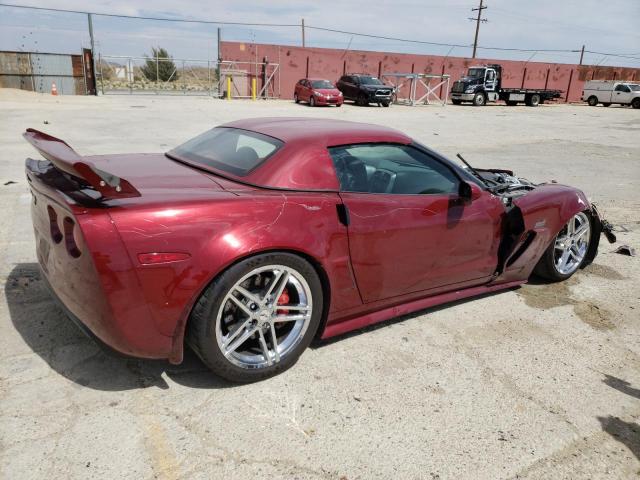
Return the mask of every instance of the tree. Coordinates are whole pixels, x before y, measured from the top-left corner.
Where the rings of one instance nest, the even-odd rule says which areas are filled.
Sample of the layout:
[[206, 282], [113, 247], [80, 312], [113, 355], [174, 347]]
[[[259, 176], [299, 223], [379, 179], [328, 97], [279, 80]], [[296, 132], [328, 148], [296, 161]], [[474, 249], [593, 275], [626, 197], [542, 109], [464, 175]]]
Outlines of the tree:
[[149, 80], [154, 82], [158, 80], [163, 82], [172, 81], [176, 81], [178, 78], [178, 73], [172, 58], [165, 49], [160, 47], [156, 48], [152, 47], [152, 57], [145, 56], [146, 60], [144, 65], [141, 68], [143, 75]]

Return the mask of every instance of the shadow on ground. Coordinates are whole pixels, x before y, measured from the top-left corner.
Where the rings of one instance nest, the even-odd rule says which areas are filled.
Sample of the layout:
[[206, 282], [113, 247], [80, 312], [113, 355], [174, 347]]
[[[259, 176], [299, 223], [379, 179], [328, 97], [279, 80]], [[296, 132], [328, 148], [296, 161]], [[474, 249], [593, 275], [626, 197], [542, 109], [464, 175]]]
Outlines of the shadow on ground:
[[165, 361], [127, 359], [108, 354], [82, 333], [57, 305], [42, 281], [38, 264], [34, 263], [17, 264], [8, 276], [5, 291], [12, 323], [29, 347], [59, 374], [80, 385], [98, 390], [115, 391], [153, 387], [170, 388], [162, 374], [179, 384], [194, 388], [223, 388], [236, 386], [214, 376], [190, 350], [186, 349], [184, 362], [180, 365], [172, 365]]
[[[639, 461], [640, 459], [640, 425], [632, 422], [627, 422], [617, 417], [610, 415], [606, 417], [597, 417], [603, 430], [613, 437], [617, 441], [625, 445]], [[634, 388], [629, 382], [613, 376], [605, 374], [605, 379], [602, 381], [609, 386], [621, 392], [637, 399], [640, 399], [640, 389]]]

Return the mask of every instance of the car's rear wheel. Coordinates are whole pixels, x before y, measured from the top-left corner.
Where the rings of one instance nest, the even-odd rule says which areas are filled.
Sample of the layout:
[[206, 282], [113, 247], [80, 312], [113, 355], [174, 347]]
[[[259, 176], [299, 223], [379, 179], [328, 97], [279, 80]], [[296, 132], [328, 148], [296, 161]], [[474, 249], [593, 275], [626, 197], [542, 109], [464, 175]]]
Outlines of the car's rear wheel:
[[250, 382], [260, 380], [282, 372], [293, 365], [312, 340], [320, 323], [323, 305], [323, 290], [318, 276], [312, 265], [300, 257], [287, 253], [268, 253], [246, 259], [232, 266], [211, 283], [203, 293], [193, 309], [189, 322], [187, 341], [202, 360], [215, 374], [235, 382]]
[[541, 98], [542, 97], [538, 94], [531, 94], [531, 95], [527, 97], [526, 101], [527, 105], [532, 107], [536, 107], [540, 104]]
[[587, 101], [588, 105], [594, 107], [592, 106], [597, 106], [598, 102], [598, 100], [596, 96], [590, 96]]
[[553, 242], [545, 252], [536, 266], [534, 272], [538, 275], [552, 281], [559, 281], [566, 280], [576, 272], [583, 264], [587, 254], [591, 238], [591, 217], [586, 211], [578, 213], [572, 217], [556, 236]]

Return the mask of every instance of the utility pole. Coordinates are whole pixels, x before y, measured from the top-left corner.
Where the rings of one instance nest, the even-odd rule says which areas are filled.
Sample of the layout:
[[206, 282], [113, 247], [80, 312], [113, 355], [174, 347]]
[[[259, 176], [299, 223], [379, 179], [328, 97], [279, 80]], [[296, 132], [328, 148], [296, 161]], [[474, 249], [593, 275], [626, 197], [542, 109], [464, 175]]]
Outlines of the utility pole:
[[91, 66], [94, 86], [95, 95], [98, 96], [97, 88], [96, 73], [95, 50], [94, 38], [92, 18], [92, 14], [88, 12], [87, 16], [88, 22], [88, 27], [90, 39], [91, 54], [92, 62]]
[[477, 18], [468, 18], [476, 21], [476, 26], [474, 42], [473, 49], [472, 58], [475, 58], [477, 49], [479, 30], [480, 22], [487, 22], [487, 19], [481, 19], [482, 11], [488, 7], [483, 6], [483, 0], [480, 0], [479, 7], [477, 8], [472, 8], [472, 12], [477, 11]]
[[583, 63], [583, 58], [585, 49], [585, 45], [582, 46], [580, 57], [579, 64], [580, 65], [584, 64]]
[[305, 21], [303, 17], [301, 20], [302, 42], [302, 46], [304, 49], [306, 45], [305, 38]]

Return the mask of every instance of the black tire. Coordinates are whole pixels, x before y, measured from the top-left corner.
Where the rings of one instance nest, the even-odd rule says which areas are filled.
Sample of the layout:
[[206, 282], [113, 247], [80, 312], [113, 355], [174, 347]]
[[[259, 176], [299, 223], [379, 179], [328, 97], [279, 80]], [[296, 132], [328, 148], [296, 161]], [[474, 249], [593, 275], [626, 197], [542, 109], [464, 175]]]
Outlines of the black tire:
[[[569, 278], [579, 270], [584, 267], [587, 261], [588, 255], [583, 258], [579, 266], [572, 272], [568, 274], [561, 274], [556, 268], [554, 259], [556, 235], [551, 243], [538, 262], [534, 269], [533, 273], [537, 276], [552, 282], [558, 282], [566, 280]], [[593, 219], [589, 211], [584, 211], [589, 220], [591, 230], [590, 245], [594, 240], [595, 231]]]
[[462, 103], [462, 101], [457, 99], [452, 99], [451, 101], [453, 105], [461, 105]]
[[342, 105], [342, 103], [338, 103], [337, 105], [336, 103], [336, 107], [341, 107]]
[[381, 102], [381, 105], [384, 107], [388, 107], [390, 106], [390, 102], [388, 101], [385, 101]]
[[587, 101], [588, 105], [593, 107], [597, 106], [598, 102], [598, 98], [595, 96], [590, 96]]
[[309, 106], [314, 107], [316, 106], [315, 98], [312, 96], [311, 95], [309, 102]]
[[363, 93], [359, 94], [356, 101], [357, 105], [362, 106], [368, 106], [369, 102], [367, 98]]
[[515, 106], [519, 103], [517, 101], [507, 100], [505, 101], [507, 106]]
[[473, 105], [476, 106], [484, 106], [486, 103], [486, 97], [484, 93], [480, 92], [476, 93], [473, 99]]
[[610, 107], [611, 105], [611, 103], [603, 103], [602, 105], [605, 107]]
[[300, 101], [298, 97], [297, 93], [294, 93], [294, 101], [297, 105]]
[[[273, 252], [254, 256], [236, 263], [216, 278], [206, 288], [196, 303], [191, 313], [187, 329], [186, 341], [205, 364], [217, 375], [233, 382], [244, 383], [259, 381], [283, 372], [294, 365], [304, 350], [308, 347], [315, 335], [321, 322], [323, 305], [323, 289], [317, 273], [311, 264], [297, 255], [281, 252]], [[310, 289], [313, 301], [312, 314], [305, 332], [288, 354], [272, 365], [258, 368], [244, 368], [236, 365], [226, 358], [218, 345], [216, 326], [217, 315], [227, 294], [240, 279], [257, 268], [269, 265], [281, 265], [296, 270], [306, 281]]]
[[534, 94], [529, 95], [526, 100], [526, 104], [531, 107], [536, 107], [540, 104], [541, 96], [538, 94], [534, 93]]
[[640, 98], [635, 98], [632, 102], [631, 104], [632, 108], [636, 109], [640, 109]]

